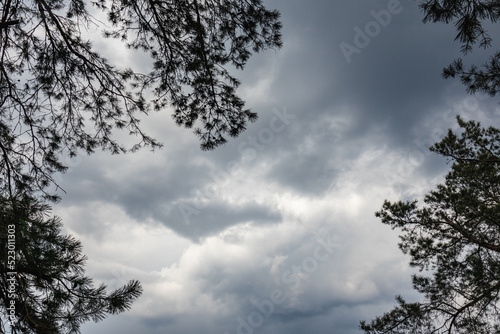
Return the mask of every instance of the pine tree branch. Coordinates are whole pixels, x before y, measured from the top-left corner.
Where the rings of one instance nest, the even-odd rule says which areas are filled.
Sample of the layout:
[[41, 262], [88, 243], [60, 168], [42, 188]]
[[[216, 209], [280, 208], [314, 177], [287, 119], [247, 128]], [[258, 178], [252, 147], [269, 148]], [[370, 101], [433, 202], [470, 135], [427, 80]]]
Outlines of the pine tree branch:
[[20, 23], [20, 20], [16, 19], [17, 20], [12, 20], [0, 22], [0, 29], [5, 29], [12, 25], [15, 25]]
[[496, 245], [488, 243], [485, 242], [479, 239], [472, 235], [462, 227], [457, 224], [443, 214], [442, 217], [443, 219], [445, 224], [449, 226], [454, 230], [461, 234], [465, 239], [487, 249], [491, 250], [495, 252], [500, 253], [500, 245]]

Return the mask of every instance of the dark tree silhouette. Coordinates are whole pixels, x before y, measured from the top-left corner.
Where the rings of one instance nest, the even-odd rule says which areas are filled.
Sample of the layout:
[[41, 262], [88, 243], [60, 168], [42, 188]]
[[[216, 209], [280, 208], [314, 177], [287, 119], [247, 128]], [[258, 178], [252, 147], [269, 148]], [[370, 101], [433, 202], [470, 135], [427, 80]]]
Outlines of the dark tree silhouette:
[[[0, 153], [2, 157], [0, 187], [10, 193], [41, 190], [54, 181], [51, 176], [57, 171], [64, 171], [65, 167], [59, 160], [59, 154], [64, 148], [73, 156], [80, 150], [90, 153], [99, 148], [118, 153], [127, 151], [112, 135], [114, 128], [127, 130], [139, 139], [132, 151], [144, 146], [157, 147], [161, 144], [141, 130], [138, 115], [172, 106], [174, 120], [180, 125], [191, 128], [200, 139], [202, 149], [210, 150], [226, 142], [226, 136], [237, 136], [244, 130], [248, 121], [256, 121], [257, 115], [244, 107], [244, 103], [235, 93], [240, 82], [230, 74], [227, 66], [243, 69], [252, 52], [281, 47], [279, 12], [265, 9], [260, 0], [139, 0], [87, 1], [81, 0], [7, 0], [2, 2], [0, 18]], [[138, 73], [130, 69], [122, 69], [100, 55], [85, 37], [85, 30], [98, 30], [103, 24], [88, 12], [88, 3], [107, 16], [112, 26], [103, 32], [106, 37], [119, 39], [129, 48], [148, 53], [153, 66], [151, 73]], [[147, 94], [152, 94], [152, 100], [146, 100]]]
[[[487, 48], [491, 46], [492, 39], [484, 25], [488, 23], [496, 23], [500, 18], [500, 2], [495, 0], [472, 1], [468, 0], [426, 0], [420, 2], [420, 7], [423, 11], [425, 15], [424, 22], [436, 22], [453, 23], [456, 27], [458, 32], [455, 39], [462, 43], [461, 51], [465, 54], [472, 51], [474, 46], [477, 45], [482, 48]], [[459, 77], [464, 85], [466, 86], [469, 93], [483, 92], [493, 96], [500, 92], [500, 52], [496, 52], [481, 68], [476, 65], [472, 65], [469, 69], [465, 69], [462, 59], [458, 59], [452, 62], [448, 67], [443, 70], [443, 77], [448, 78]]]
[[0, 333], [8, 333], [12, 328], [12, 333], [30, 333], [37, 334], [78, 333], [81, 324], [89, 320], [100, 321], [108, 314], [120, 313], [130, 308], [131, 304], [142, 292], [141, 285], [135, 280], [108, 294], [105, 285], [94, 286], [91, 279], [84, 274], [84, 265], [86, 258], [81, 253], [81, 244], [70, 236], [63, 236], [60, 231], [61, 223], [59, 218], [49, 216], [49, 207], [29, 197], [7, 198], [0, 197], [0, 236], [1, 242], [0, 255], [2, 265], [0, 269], [0, 306], [2, 314], [0, 328]]
[[362, 322], [361, 329], [368, 333], [463, 333], [492, 334], [500, 332], [500, 130], [492, 127], [485, 129], [474, 121], [466, 122], [458, 118], [459, 125], [465, 131], [458, 136], [450, 130], [447, 136], [430, 149], [452, 160], [453, 164], [444, 184], [439, 185], [425, 197], [425, 207], [419, 208], [416, 202], [385, 202], [381, 211], [376, 213], [383, 223], [402, 231], [400, 249], [411, 257], [410, 265], [427, 273], [413, 276], [413, 285], [424, 297], [423, 302], [407, 303], [398, 295], [399, 306], [370, 323]]

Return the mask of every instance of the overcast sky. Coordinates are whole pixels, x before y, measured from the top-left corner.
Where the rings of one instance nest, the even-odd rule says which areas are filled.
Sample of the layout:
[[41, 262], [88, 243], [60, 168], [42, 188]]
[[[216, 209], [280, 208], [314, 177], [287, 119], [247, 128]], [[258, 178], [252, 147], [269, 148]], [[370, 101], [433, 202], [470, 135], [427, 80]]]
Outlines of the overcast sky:
[[[398, 293], [415, 302], [419, 297], [411, 288], [409, 261], [397, 248], [397, 231], [392, 231], [374, 216], [384, 200], [419, 199], [442, 179], [448, 167], [446, 160], [428, 151], [428, 147], [455, 126], [455, 114], [492, 124], [500, 119], [497, 101], [467, 94], [458, 80], [442, 80], [441, 69], [460, 55], [460, 44], [453, 41], [455, 34], [453, 25], [422, 23], [423, 16], [415, 1], [267, 0], [267, 6], [282, 12], [284, 47], [278, 51], [269, 51], [253, 56], [244, 71], [237, 74], [243, 83], [238, 92], [260, 119], [239, 136], [217, 150], [203, 153], [192, 131], [176, 127], [167, 110], [144, 119], [144, 128], [166, 145], [159, 151], [116, 156], [100, 153], [67, 161], [71, 169], [58, 180], [67, 193], [53, 211], [63, 219], [66, 231], [82, 241], [88, 259], [87, 274], [113, 288], [137, 278], [145, 290], [129, 312], [83, 326], [83, 333], [206, 334], [260, 333], [265, 334], [325, 333], [344, 334], [359, 333], [359, 323], [391, 309]], [[475, 52], [466, 58], [466, 63], [483, 63], [488, 52]], [[139, 66], [144, 61], [139, 55], [121, 56], [121, 61]], [[103, 53], [109, 52], [107, 44], [100, 44]], [[132, 142], [133, 138], [123, 137], [123, 142]]]

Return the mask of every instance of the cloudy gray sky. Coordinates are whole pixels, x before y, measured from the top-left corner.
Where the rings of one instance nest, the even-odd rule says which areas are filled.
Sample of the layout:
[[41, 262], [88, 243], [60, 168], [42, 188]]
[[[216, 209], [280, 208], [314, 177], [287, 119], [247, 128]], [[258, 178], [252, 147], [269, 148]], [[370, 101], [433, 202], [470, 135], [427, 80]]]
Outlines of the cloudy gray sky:
[[[54, 210], [65, 222], [65, 230], [81, 240], [88, 258], [88, 275], [115, 288], [133, 278], [142, 281], [144, 293], [129, 312], [83, 326], [83, 333], [206, 334], [260, 333], [265, 334], [323, 333], [358, 334], [358, 324], [391, 309], [398, 293], [413, 301], [420, 297], [411, 290], [409, 260], [398, 251], [397, 234], [373, 216], [385, 200], [420, 198], [441, 180], [447, 168], [446, 161], [426, 149], [455, 125], [455, 114], [493, 124], [500, 119], [498, 102], [482, 96], [469, 96], [459, 82], [441, 79], [441, 69], [460, 55], [453, 25], [422, 23], [423, 16], [414, 0], [339, 1], [313, 0], [267, 0], [267, 5], [282, 11], [284, 49], [269, 51], [253, 56], [245, 70], [237, 75], [244, 82], [238, 92], [260, 117], [246, 132], [215, 151], [203, 152], [191, 131], [176, 127], [167, 110], [144, 119], [144, 127], [166, 145], [162, 150], [115, 156], [99, 153], [66, 161], [72, 168], [58, 179], [67, 192]], [[475, 52], [466, 58], [466, 63], [483, 63], [488, 52]], [[140, 65], [140, 55], [122, 56], [121, 61]], [[123, 135], [123, 142], [134, 140]]]

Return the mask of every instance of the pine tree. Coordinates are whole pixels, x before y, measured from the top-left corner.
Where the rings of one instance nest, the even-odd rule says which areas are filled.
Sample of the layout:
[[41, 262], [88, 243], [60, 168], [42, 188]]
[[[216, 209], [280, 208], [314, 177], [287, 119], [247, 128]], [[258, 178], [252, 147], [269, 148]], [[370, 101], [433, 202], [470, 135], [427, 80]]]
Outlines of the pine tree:
[[[495, 0], [474, 1], [462, 0], [421, 0], [420, 7], [425, 14], [424, 22], [435, 22], [454, 23], [457, 29], [457, 34], [455, 39], [462, 43], [461, 51], [465, 54], [472, 52], [475, 45], [485, 49], [491, 47], [492, 39], [485, 27], [488, 22], [495, 23], [500, 19], [500, 2]], [[448, 78], [459, 77], [469, 93], [483, 92], [493, 96], [500, 92], [500, 52], [496, 52], [481, 68], [477, 65], [472, 65], [466, 70], [462, 59], [457, 59], [451, 64], [443, 70], [443, 77]]]
[[132, 281], [117, 290], [107, 293], [105, 284], [95, 287], [92, 280], [85, 275], [84, 268], [86, 257], [81, 254], [82, 246], [74, 237], [61, 235], [61, 220], [57, 217], [49, 216], [50, 207], [30, 197], [23, 196], [14, 198], [0, 197], [0, 238], [2, 239], [0, 251], [0, 305], [3, 323], [0, 329], [0, 333], [6, 333], [9, 328], [15, 333], [48, 333], [52, 334], [63, 333], [78, 333], [81, 324], [89, 320], [98, 321], [104, 319], [107, 314], [116, 314], [129, 309], [132, 302], [143, 292], [139, 281]]
[[416, 202], [385, 202], [381, 211], [376, 213], [383, 223], [402, 231], [399, 248], [411, 257], [410, 265], [425, 273], [412, 276], [414, 288], [423, 295], [424, 301], [409, 304], [400, 296], [396, 297], [400, 306], [368, 323], [362, 321], [361, 329], [368, 333], [458, 333], [495, 334], [500, 332], [500, 130], [492, 127], [482, 128], [479, 123], [472, 121], [466, 122], [457, 118], [463, 133], [457, 135], [450, 130], [444, 139], [430, 149], [454, 162], [444, 182], [424, 198], [425, 206], [419, 207]]

